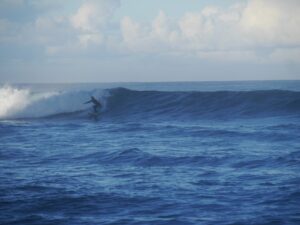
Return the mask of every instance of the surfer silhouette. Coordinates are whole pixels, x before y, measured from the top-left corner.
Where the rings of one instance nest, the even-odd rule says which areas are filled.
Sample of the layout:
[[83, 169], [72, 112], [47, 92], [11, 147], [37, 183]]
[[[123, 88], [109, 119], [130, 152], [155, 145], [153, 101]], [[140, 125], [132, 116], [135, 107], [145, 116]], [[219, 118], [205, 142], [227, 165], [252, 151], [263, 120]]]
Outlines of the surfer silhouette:
[[91, 100], [88, 101], [83, 104], [93, 103], [93, 105], [94, 113], [98, 113], [98, 110], [102, 108], [102, 106], [100, 102], [93, 96], [91, 96]]

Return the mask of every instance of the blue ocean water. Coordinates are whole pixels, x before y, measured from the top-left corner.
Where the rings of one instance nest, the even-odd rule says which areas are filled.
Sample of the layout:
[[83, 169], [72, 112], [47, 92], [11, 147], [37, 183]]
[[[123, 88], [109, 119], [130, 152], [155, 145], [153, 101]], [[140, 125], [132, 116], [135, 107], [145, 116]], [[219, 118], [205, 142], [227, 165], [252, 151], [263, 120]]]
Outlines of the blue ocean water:
[[[131, 83], [109, 84], [30, 84], [3, 85], [0, 88], [0, 224], [227, 224], [300, 224], [300, 81], [250, 81], [244, 82]], [[84, 104], [93, 95], [104, 105], [101, 114], [98, 118], [89, 116], [93, 106]]]

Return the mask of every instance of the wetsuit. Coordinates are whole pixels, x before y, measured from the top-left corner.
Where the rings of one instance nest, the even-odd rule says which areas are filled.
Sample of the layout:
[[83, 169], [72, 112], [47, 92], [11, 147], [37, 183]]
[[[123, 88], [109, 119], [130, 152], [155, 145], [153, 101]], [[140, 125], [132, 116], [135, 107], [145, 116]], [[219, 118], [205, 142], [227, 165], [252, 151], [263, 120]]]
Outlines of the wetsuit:
[[99, 112], [98, 111], [98, 108], [99, 110], [102, 106], [100, 102], [92, 96], [91, 95], [91, 100], [85, 103], [85, 104], [89, 103], [93, 103], [94, 104], [93, 108], [95, 113]]

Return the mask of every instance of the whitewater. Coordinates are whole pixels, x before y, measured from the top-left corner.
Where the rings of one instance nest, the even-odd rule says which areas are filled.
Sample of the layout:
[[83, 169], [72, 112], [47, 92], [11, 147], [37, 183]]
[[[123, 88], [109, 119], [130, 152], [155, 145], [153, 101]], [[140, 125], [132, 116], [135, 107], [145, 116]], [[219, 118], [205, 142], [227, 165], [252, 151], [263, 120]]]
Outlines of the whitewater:
[[[299, 224], [300, 182], [300, 81], [243, 81], [237, 82], [188, 82], [154, 83], [58, 84], [0, 84], [0, 224]], [[92, 95], [103, 104], [99, 117], [89, 116], [93, 110], [92, 105], [84, 104]]]

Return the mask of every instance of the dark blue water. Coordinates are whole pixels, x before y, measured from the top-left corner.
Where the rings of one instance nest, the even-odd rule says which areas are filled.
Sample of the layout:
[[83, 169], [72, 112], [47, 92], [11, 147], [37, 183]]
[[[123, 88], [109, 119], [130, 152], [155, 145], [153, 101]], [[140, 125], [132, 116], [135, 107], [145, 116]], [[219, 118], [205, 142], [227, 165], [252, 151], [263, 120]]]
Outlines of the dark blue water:
[[[0, 93], [0, 224], [233, 224], [300, 224], [300, 82], [263, 82], [219, 83], [187, 83], [131, 84], [125, 88], [108, 87], [104, 85], [37, 85], [2, 87]], [[103, 103], [104, 108], [99, 118], [88, 117], [92, 107], [82, 104], [92, 94]]]

